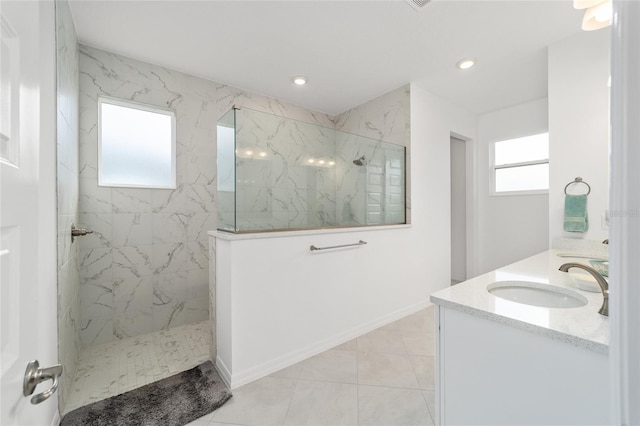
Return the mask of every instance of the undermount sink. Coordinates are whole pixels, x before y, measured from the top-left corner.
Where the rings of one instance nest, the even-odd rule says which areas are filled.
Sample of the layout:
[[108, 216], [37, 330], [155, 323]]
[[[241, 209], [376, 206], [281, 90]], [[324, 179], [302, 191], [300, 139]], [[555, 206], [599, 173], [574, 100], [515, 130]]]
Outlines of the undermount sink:
[[589, 302], [585, 297], [574, 291], [560, 287], [547, 284], [524, 281], [503, 281], [501, 282], [495, 282], [487, 286], [487, 291], [497, 297], [519, 303], [535, 306], [551, 308], [571, 308], [580, 307], [585, 305]]

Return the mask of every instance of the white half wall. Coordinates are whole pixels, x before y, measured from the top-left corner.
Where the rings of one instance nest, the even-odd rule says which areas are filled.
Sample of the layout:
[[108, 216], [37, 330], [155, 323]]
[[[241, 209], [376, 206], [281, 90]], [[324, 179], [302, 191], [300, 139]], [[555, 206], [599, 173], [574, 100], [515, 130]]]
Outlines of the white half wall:
[[[412, 244], [412, 227], [405, 225], [401, 228], [379, 230], [321, 231], [317, 234], [301, 232], [254, 234], [248, 239], [233, 236], [212, 238], [218, 260], [216, 267], [216, 323], [218, 351], [217, 365], [232, 389], [300, 361], [430, 305], [428, 278], [414, 254], [405, 248]], [[321, 247], [356, 243], [362, 239], [368, 244], [351, 248], [311, 252], [310, 245]]]
[[[550, 242], [556, 237], [602, 240], [608, 237], [608, 230], [602, 229], [601, 217], [608, 208], [609, 172], [609, 89], [608, 84], [610, 73], [610, 28], [587, 32], [583, 31], [576, 35], [551, 45], [548, 52], [549, 80], [550, 183], [549, 200], [549, 230]], [[591, 185], [591, 193], [588, 198], [589, 231], [585, 233], [571, 233], [563, 231], [564, 187], [578, 175]]]
[[491, 176], [490, 145], [493, 142], [548, 132], [548, 116], [547, 99], [544, 98], [489, 113], [478, 117], [478, 140], [476, 144], [476, 195], [478, 199], [478, 238], [477, 242], [478, 264], [477, 274], [485, 273], [548, 249], [549, 222], [548, 215], [548, 194], [528, 195], [490, 195]]

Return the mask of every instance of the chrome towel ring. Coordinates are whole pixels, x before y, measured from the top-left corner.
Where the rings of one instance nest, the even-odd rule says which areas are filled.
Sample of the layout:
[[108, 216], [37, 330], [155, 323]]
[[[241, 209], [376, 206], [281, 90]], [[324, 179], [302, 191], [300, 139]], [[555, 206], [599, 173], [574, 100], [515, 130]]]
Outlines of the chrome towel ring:
[[575, 180], [570, 182], [565, 186], [564, 191], [565, 195], [567, 195], [567, 190], [570, 185], [574, 184], [578, 184], [580, 183], [586, 185], [588, 189], [588, 191], [585, 195], [589, 195], [591, 191], [591, 188], [589, 184], [582, 179], [582, 177], [577, 177], [574, 179]]

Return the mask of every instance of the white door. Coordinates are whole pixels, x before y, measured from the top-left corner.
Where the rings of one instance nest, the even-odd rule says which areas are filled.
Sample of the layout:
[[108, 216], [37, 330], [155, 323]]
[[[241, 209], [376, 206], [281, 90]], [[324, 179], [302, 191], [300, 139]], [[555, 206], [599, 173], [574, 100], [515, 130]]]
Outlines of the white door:
[[[54, 8], [53, 2], [9, 1], [1, 0], [0, 7], [1, 50], [0, 55], [0, 319], [0, 426], [50, 425], [57, 412], [57, 394], [38, 405], [31, 404], [30, 397], [23, 396], [23, 379], [28, 361], [38, 359], [43, 367], [50, 367], [57, 363], [56, 275], [55, 186], [55, 58]], [[50, 389], [54, 378], [47, 378], [37, 385], [34, 395]]]

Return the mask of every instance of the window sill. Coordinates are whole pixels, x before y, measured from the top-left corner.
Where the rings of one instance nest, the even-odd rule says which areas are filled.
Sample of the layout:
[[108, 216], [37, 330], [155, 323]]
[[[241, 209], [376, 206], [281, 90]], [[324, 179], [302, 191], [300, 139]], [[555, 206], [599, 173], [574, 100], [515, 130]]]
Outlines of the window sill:
[[540, 195], [547, 195], [549, 194], [549, 190], [528, 190], [524, 191], [519, 191], [497, 192], [492, 192], [488, 195], [491, 197], [496, 196], [500, 197], [501, 196], [517, 196]]

